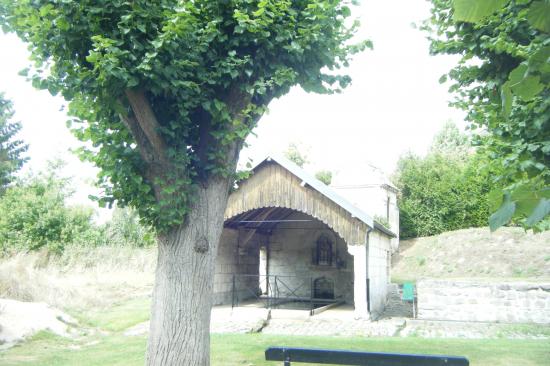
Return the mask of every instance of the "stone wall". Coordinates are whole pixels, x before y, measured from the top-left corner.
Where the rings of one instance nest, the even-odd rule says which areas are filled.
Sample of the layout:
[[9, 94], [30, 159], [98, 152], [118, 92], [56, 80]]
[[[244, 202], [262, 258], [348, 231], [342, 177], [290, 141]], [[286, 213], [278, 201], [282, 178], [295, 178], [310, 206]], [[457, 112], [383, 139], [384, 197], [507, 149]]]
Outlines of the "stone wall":
[[[366, 302], [366, 267], [365, 262], [366, 254], [364, 245], [348, 246], [340, 237], [325, 224], [302, 213], [295, 213], [285, 219], [298, 221], [281, 223], [268, 235], [256, 234], [245, 244], [239, 242], [248, 237], [247, 233], [232, 229], [224, 229], [218, 251], [214, 284], [214, 305], [232, 304], [233, 274], [257, 275], [246, 279], [241, 276], [237, 277], [236, 286], [237, 294], [240, 301], [253, 297], [252, 291], [260, 292], [265, 286], [259, 283], [257, 276], [260, 272], [260, 247], [266, 248], [267, 265], [266, 272], [270, 277], [270, 291], [278, 290], [280, 296], [310, 297], [312, 280], [326, 278], [334, 284], [334, 297], [355, 306], [361, 316], [368, 316]], [[376, 231], [370, 233], [368, 273], [370, 281], [370, 312], [379, 313], [383, 311], [387, 297], [387, 286], [389, 277], [388, 264], [388, 254], [391, 249], [390, 238]], [[313, 255], [320, 235], [328, 236], [333, 245], [333, 260], [331, 265], [315, 265]], [[359, 273], [354, 273], [355, 262], [360, 264], [356, 267]], [[354, 292], [358, 293], [358, 298], [354, 299]], [[275, 284], [273, 276], [278, 276]]]
[[[266, 241], [265, 237], [256, 234], [242, 247], [239, 246], [239, 230], [225, 228], [222, 233], [218, 249], [218, 253], [216, 261], [214, 283], [214, 305], [227, 304], [232, 304], [233, 274], [245, 274], [258, 275], [259, 269], [259, 247]], [[238, 298], [241, 300], [253, 297], [249, 290], [259, 289], [258, 278], [254, 277], [247, 278], [239, 276], [235, 282]]]
[[533, 323], [550, 324], [550, 282], [542, 283], [492, 283], [457, 281], [429, 280], [422, 280], [417, 283], [418, 309], [418, 319], [466, 321], [478, 321], [516, 323]]
[[[268, 252], [268, 263], [267, 274], [281, 276], [278, 286], [280, 293], [290, 295], [291, 291], [295, 291], [295, 295], [306, 297], [310, 297], [311, 280], [323, 277], [330, 279], [334, 284], [334, 292], [335, 298], [343, 300], [353, 305], [353, 257], [348, 253], [346, 243], [327, 226], [314, 218], [313, 221], [281, 224], [273, 232], [269, 239]], [[326, 235], [333, 242], [333, 262], [331, 266], [321, 266], [313, 264], [313, 252], [316, 247], [316, 242], [320, 235]], [[312, 220], [310, 216], [300, 213], [296, 213], [286, 219], [291, 220]]]

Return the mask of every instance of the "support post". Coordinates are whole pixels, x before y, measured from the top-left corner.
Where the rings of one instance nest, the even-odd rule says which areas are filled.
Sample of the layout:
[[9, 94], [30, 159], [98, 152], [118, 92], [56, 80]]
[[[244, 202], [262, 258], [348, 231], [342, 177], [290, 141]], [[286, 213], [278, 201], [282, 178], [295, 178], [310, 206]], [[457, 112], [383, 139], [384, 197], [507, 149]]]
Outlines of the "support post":
[[314, 312], [314, 306], [313, 302], [314, 294], [314, 281], [312, 277], [310, 277], [310, 316], [312, 316]]
[[289, 352], [285, 349], [284, 351], [283, 349], [284, 358], [284, 362], [283, 366], [291, 366], [291, 363], [290, 352]]
[[367, 319], [370, 317], [368, 308], [367, 291], [367, 279], [366, 244], [360, 245], [348, 245], [348, 252], [353, 256], [354, 262], [354, 297], [355, 317]]
[[235, 274], [233, 274], [232, 277], [232, 310], [236, 305], [236, 287], [235, 280], [236, 282]]

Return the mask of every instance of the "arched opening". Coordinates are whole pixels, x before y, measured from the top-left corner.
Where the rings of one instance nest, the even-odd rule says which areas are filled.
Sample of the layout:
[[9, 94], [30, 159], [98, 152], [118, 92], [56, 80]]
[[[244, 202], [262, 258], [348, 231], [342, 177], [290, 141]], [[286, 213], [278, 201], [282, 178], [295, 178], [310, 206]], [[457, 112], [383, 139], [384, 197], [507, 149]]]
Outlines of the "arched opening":
[[[240, 306], [249, 302], [257, 302], [269, 307], [280, 307], [293, 308], [298, 305], [305, 306], [322, 306], [333, 302], [353, 304], [354, 259], [348, 252], [346, 242], [326, 224], [311, 216], [293, 209], [278, 207], [265, 207], [242, 213], [226, 220], [217, 258], [215, 284], [214, 283], [215, 304], [236, 304]], [[313, 302], [313, 298], [327, 300]]]

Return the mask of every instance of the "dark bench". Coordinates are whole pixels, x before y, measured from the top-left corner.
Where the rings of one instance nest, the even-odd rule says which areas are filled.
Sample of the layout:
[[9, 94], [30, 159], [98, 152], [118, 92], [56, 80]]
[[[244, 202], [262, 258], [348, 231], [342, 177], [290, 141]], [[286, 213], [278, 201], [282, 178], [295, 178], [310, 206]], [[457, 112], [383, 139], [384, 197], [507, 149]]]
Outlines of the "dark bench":
[[291, 366], [291, 362], [302, 363], [308, 363], [355, 366], [469, 366], [469, 360], [463, 357], [438, 355], [395, 354], [388, 353], [366, 352], [335, 350], [292, 348], [277, 347], [270, 347], [265, 352], [265, 357], [267, 361], [284, 361], [283, 366]]

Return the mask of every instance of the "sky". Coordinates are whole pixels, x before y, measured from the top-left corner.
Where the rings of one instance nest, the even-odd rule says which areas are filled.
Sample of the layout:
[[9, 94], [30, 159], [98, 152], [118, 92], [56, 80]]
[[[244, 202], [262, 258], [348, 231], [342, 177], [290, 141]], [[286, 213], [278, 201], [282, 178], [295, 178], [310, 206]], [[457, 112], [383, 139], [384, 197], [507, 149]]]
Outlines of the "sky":
[[[367, 164], [377, 167], [389, 175], [393, 172], [400, 155], [410, 151], [421, 155], [426, 152], [435, 135], [449, 119], [463, 127], [463, 113], [447, 106], [451, 96], [447, 91], [448, 86], [439, 84], [438, 79], [458, 61], [453, 57], [429, 55], [429, 44], [424, 33], [413, 26], [429, 16], [429, 2], [425, 0], [363, 0], [351, 12], [362, 24], [358, 37], [371, 39], [375, 48], [356, 56], [346, 73], [352, 77], [352, 85], [341, 94], [329, 95], [308, 94], [298, 87], [293, 88], [288, 94], [272, 102], [269, 107], [269, 113], [263, 116], [254, 132], [247, 140], [249, 146], [241, 152], [241, 166], [249, 160], [258, 161], [268, 154], [284, 152], [290, 143], [296, 143], [311, 163], [305, 168], [313, 172], [321, 169], [330, 170], [337, 175]], [[48, 160], [60, 157], [68, 162], [62, 175], [74, 177], [74, 202], [95, 204], [87, 200], [87, 196], [96, 192], [91, 184], [97, 172], [91, 165], [80, 162], [69, 150], [80, 145], [67, 129], [65, 123], [67, 117], [63, 110], [64, 102], [60, 97], [53, 97], [46, 91], [37, 91], [17, 72], [30, 65], [26, 46], [13, 35], [3, 35], [0, 31], [0, 89], [15, 104], [15, 120], [22, 121], [23, 127], [20, 137], [28, 143], [30, 160], [23, 172], [43, 170]], [[109, 215], [103, 211], [100, 216]]]

